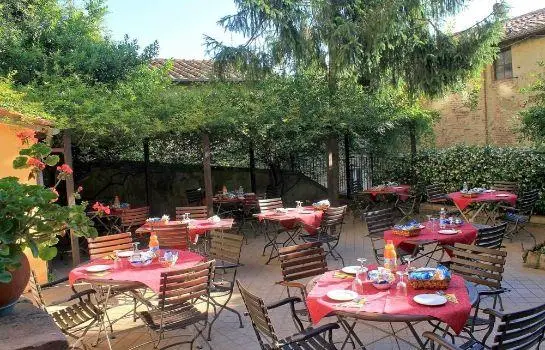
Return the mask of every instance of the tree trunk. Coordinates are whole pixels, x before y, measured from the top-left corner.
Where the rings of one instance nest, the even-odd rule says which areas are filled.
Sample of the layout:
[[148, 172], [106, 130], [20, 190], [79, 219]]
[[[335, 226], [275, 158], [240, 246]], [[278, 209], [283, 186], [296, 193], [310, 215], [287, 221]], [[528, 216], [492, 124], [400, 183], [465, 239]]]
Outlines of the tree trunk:
[[344, 148], [345, 164], [346, 190], [347, 198], [351, 198], [352, 190], [352, 180], [351, 176], [350, 157], [350, 142], [349, 135], [347, 132], [344, 136]]
[[145, 184], [145, 188], [146, 200], [147, 206], [151, 206], [151, 197], [150, 192], [149, 177], [150, 179], [149, 172], [150, 157], [149, 150], [149, 138], [145, 138], [143, 142], [144, 158], [144, 164]]
[[[70, 166], [74, 171], [73, 167], [72, 150], [71, 133], [68, 129], [63, 132], [63, 143], [64, 163]], [[71, 228], [70, 233], [70, 239], [71, 245], [73, 267], [79, 265], [81, 261], [79, 247], [79, 241], [73, 230]], [[68, 176], [65, 181], [67, 200], [68, 206], [72, 206], [75, 205], [74, 188], [74, 181], [73, 176]]]
[[253, 141], [251, 141], [249, 149], [249, 162], [250, 172], [251, 190], [252, 192], [257, 194], [257, 190], [255, 172], [255, 154]]
[[339, 152], [338, 141], [337, 137], [330, 137], [327, 142], [327, 176], [328, 198], [332, 205], [338, 205], [339, 195]]
[[204, 133], [202, 136], [203, 158], [203, 170], [204, 178], [205, 196], [205, 200], [209, 213], [213, 213], [213, 190], [212, 185], [211, 164], [211, 160], [210, 141], [208, 133]]

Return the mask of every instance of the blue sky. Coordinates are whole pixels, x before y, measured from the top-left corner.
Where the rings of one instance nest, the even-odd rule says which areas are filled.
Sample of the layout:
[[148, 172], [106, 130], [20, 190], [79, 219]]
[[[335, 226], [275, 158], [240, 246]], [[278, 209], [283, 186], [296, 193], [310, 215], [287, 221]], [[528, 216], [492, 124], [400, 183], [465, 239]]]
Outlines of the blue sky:
[[[231, 0], [107, 0], [109, 13], [106, 18], [106, 25], [112, 38], [122, 39], [125, 34], [137, 39], [142, 46], [158, 40], [160, 47], [159, 57], [168, 58], [201, 59], [206, 58], [203, 36], [205, 34], [228, 43], [235, 43], [240, 42], [241, 38], [225, 32], [216, 24], [217, 20], [223, 16], [234, 13], [235, 7]], [[495, 0], [473, 0], [465, 11], [449, 21], [456, 31], [465, 29], [486, 16], [491, 10]], [[545, 3], [541, 0], [509, 0], [510, 10], [510, 16], [517, 16], [544, 7]]]

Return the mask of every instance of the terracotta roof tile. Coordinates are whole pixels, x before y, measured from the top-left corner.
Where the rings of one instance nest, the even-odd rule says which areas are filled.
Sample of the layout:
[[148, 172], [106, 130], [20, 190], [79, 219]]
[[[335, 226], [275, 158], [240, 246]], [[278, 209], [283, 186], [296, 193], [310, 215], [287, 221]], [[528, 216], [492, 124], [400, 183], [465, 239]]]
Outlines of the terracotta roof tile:
[[506, 33], [501, 42], [514, 41], [512, 40], [522, 39], [537, 33], [541, 32], [545, 32], [545, 8], [543, 8], [538, 10], [515, 17], [508, 20], [505, 26]]
[[[214, 69], [212, 60], [195, 60], [175, 59], [171, 59], [173, 67], [169, 72], [169, 75], [173, 81], [182, 83], [199, 82], [207, 82], [215, 79]], [[166, 64], [167, 59], [158, 58], [151, 61], [151, 65], [155, 67], [160, 67]], [[234, 74], [228, 80], [239, 81], [242, 79]]]

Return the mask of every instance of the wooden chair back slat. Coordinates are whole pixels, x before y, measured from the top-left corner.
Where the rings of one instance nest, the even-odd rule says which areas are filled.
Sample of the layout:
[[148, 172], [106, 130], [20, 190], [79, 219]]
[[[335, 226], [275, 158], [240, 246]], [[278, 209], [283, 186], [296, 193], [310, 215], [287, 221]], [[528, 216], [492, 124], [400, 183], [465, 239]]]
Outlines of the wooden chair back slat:
[[539, 189], [534, 189], [525, 192], [520, 195], [517, 200], [516, 207], [518, 214], [527, 215], [531, 215], [533, 211], [535, 205], [539, 198]]
[[491, 288], [500, 288], [507, 254], [504, 250], [492, 249], [470, 245], [456, 243], [453, 250], [453, 257], [451, 260], [451, 270], [465, 278], [467, 280], [477, 284], [487, 286]]
[[478, 230], [477, 237], [475, 241], [475, 245], [480, 247], [484, 247], [492, 249], [500, 249], [502, 246], [503, 239], [505, 235], [507, 227], [507, 223], [503, 223], [498, 225], [486, 228], [482, 228]]
[[490, 189], [498, 191], [504, 191], [508, 192], [517, 193], [518, 191], [518, 185], [516, 182], [506, 181], [496, 181], [491, 185]]
[[150, 213], [149, 206], [144, 207], [127, 209], [123, 209], [120, 215], [121, 223], [124, 228], [138, 227], [144, 224], [149, 217]]
[[377, 234], [383, 235], [384, 231], [391, 229], [394, 225], [395, 221], [395, 212], [394, 208], [388, 208], [380, 210], [368, 212], [364, 216], [368, 231], [370, 235]]
[[539, 344], [543, 341], [545, 332], [545, 304], [525, 310], [506, 314], [501, 314], [495, 322], [499, 322], [491, 349], [495, 350], [506, 349], [522, 350], [539, 348]]
[[278, 339], [268, 313], [268, 311], [263, 300], [251, 293], [237, 280], [237, 284], [241, 295], [250, 317], [252, 324], [258, 335], [258, 339], [261, 341], [260, 336], [264, 336], [274, 343], [278, 343]]
[[209, 216], [208, 210], [207, 206], [194, 206], [192, 207], [177, 207], [175, 208], [176, 214], [176, 220], [182, 220], [185, 213], [189, 213], [191, 219], [207, 219]]
[[281, 198], [272, 198], [270, 199], [259, 199], [258, 201], [258, 205], [261, 213], [268, 212], [266, 211], [271, 211], [278, 208], [282, 208], [285, 206], [284, 205]]
[[439, 183], [435, 183], [427, 186], [426, 187], [426, 193], [428, 201], [432, 201], [440, 199], [444, 199], [446, 195], [445, 187], [444, 184]]
[[108, 256], [113, 254], [115, 250], [131, 250], [133, 241], [130, 232], [115, 234], [93, 238], [87, 238], [88, 243], [89, 255], [91, 260]]
[[157, 236], [160, 248], [167, 248], [176, 249], [187, 250], [189, 246], [189, 239], [188, 224], [184, 223], [180, 223], [175, 225], [161, 226], [154, 228], [154, 231]]
[[182, 305], [189, 302], [194, 301], [198, 298], [209, 295], [216, 261], [212, 260], [207, 262], [199, 264], [190, 268], [165, 272], [161, 273], [161, 283], [159, 297], [159, 307], [163, 309], [167, 306], [178, 305]]
[[235, 235], [235, 234], [217, 231], [212, 231], [210, 234], [211, 240], [209, 253], [214, 259], [228, 262], [238, 264], [240, 260], [240, 257], [243, 244], [244, 237], [241, 235]]
[[326, 253], [319, 242], [313, 242], [287, 247], [279, 248], [279, 258], [281, 265], [282, 273], [284, 281], [292, 281], [322, 274], [327, 271]]

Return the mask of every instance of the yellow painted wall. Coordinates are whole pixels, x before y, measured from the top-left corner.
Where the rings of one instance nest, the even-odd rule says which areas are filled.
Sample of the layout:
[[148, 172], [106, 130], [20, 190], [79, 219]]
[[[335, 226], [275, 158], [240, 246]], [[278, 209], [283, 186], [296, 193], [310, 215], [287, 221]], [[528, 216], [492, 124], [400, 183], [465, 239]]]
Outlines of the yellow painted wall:
[[435, 142], [437, 147], [447, 147], [459, 143], [478, 145], [491, 144], [501, 146], [525, 144], [518, 130], [520, 123], [518, 114], [525, 106], [526, 96], [520, 92], [521, 88], [526, 87], [535, 79], [534, 74], [539, 71], [538, 62], [545, 60], [545, 37], [524, 40], [511, 46], [513, 73], [513, 79], [494, 80], [494, 68], [490, 64], [482, 74], [482, 86], [479, 92], [479, 103], [473, 110], [465, 106], [460, 95], [452, 94], [431, 102], [430, 107], [440, 111], [441, 118], [434, 127], [436, 138]]
[[[29, 182], [28, 179], [29, 171], [25, 169], [13, 169], [12, 163], [22, 147], [20, 140], [15, 135], [25, 129], [20, 126], [6, 124], [0, 123], [0, 178], [10, 176], [14, 176], [19, 178], [21, 182], [28, 183], [35, 183], [35, 179]], [[31, 268], [37, 272], [39, 283], [47, 283], [47, 262], [34, 258], [31, 253], [26, 252], [30, 263]]]

